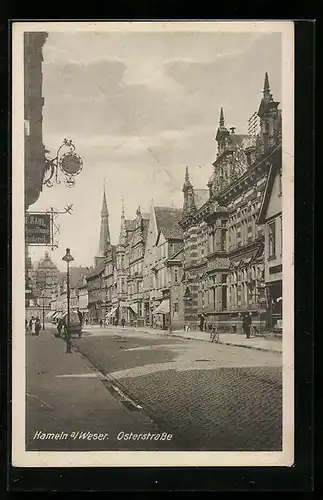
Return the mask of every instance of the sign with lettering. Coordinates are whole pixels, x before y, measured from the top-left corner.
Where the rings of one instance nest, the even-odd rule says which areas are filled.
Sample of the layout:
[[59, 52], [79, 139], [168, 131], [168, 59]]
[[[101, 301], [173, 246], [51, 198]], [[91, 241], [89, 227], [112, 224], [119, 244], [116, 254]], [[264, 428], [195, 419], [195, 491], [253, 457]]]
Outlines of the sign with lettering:
[[30, 245], [49, 245], [51, 242], [51, 219], [50, 214], [42, 213], [33, 213], [27, 212], [25, 215], [25, 244]]

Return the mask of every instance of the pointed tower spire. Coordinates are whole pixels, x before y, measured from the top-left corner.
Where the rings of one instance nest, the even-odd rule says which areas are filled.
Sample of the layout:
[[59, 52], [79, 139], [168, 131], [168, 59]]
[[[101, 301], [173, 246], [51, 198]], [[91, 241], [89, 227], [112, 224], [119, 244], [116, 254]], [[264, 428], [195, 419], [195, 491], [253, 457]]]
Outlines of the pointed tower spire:
[[220, 128], [224, 128], [225, 127], [224, 116], [223, 107], [221, 107], [220, 113], [220, 117], [219, 124]]
[[273, 100], [273, 98], [270, 89], [268, 73], [266, 71], [265, 76], [263, 94], [263, 98], [266, 103], [267, 103]]
[[186, 166], [185, 171], [185, 178], [183, 187], [183, 191], [187, 190], [187, 189], [192, 187], [192, 185], [189, 176], [188, 166]]
[[215, 139], [218, 143], [218, 153], [222, 153], [224, 149], [224, 138], [228, 136], [230, 132], [226, 129], [225, 124], [223, 107], [221, 107], [220, 111], [219, 126], [216, 135]]
[[107, 205], [105, 189], [104, 187], [103, 201], [102, 203], [101, 216], [109, 216]]
[[108, 210], [105, 189], [104, 187], [103, 199], [102, 203], [101, 216], [100, 239], [99, 242], [99, 249], [97, 257], [96, 262], [98, 263], [100, 259], [104, 258], [111, 243], [110, 239], [109, 222], [108, 217], [109, 219], [109, 214]]
[[189, 177], [188, 167], [186, 165], [185, 174], [185, 179], [182, 191], [183, 191], [184, 195], [183, 209], [182, 210], [183, 216], [185, 216], [189, 213], [195, 210], [194, 190]]
[[121, 215], [121, 219], [123, 219], [124, 221], [125, 217], [125, 210], [124, 203], [124, 199], [122, 198], [121, 202], [122, 206]]
[[270, 87], [269, 82], [268, 72], [265, 73], [264, 87], [264, 91], [270, 91]]

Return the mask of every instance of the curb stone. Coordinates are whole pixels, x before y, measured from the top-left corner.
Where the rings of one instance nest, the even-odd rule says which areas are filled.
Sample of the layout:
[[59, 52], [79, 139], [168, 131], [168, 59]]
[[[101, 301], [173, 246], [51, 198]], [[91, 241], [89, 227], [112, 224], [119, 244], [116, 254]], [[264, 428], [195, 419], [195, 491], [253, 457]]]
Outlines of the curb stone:
[[[193, 340], [201, 342], [209, 342], [209, 340], [207, 339], [202, 339], [174, 333], [166, 333], [155, 331], [146, 330], [144, 329], [145, 330], [140, 330], [141, 332], [149, 334], [156, 334], [154, 335], [173, 337], [186, 339], [189, 340]], [[277, 354], [282, 355], [282, 351], [278, 350], [275, 350], [268, 348], [242, 344], [235, 343], [222, 341], [220, 339], [219, 344], [226, 345], [250, 349], [253, 349], [265, 352], [271, 352]], [[132, 329], [126, 328], [124, 329], [126, 330], [130, 330]]]

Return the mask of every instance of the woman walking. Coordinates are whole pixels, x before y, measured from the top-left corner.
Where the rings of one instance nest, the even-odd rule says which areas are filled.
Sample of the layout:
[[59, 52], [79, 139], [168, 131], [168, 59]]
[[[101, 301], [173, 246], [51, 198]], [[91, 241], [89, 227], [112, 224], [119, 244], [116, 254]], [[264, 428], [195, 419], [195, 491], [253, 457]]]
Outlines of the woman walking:
[[40, 318], [39, 320], [38, 316], [35, 321], [35, 333], [38, 337], [41, 327]]

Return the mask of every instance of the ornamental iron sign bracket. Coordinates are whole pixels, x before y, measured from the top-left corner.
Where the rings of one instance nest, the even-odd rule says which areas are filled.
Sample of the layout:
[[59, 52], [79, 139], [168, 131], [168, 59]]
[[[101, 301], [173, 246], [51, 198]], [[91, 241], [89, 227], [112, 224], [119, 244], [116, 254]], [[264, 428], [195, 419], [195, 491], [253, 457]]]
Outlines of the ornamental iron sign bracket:
[[[64, 174], [64, 181], [67, 187], [73, 187], [75, 184], [75, 176], [81, 172], [83, 168], [83, 160], [75, 151], [75, 146], [72, 141], [65, 138], [57, 151], [55, 158], [51, 159], [46, 158], [45, 173], [43, 184], [49, 187], [53, 187], [54, 183], [61, 184], [59, 177], [59, 170]], [[66, 151], [63, 153], [64, 147]]]

